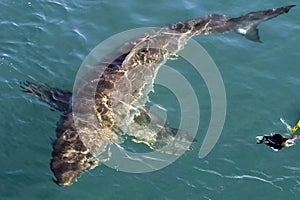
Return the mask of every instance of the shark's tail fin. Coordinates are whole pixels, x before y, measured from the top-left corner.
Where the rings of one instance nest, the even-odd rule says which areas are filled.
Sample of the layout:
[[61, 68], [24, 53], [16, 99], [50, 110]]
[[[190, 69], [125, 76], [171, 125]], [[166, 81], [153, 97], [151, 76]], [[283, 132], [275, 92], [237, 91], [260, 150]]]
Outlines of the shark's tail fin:
[[42, 84], [37, 84], [27, 81], [23, 82], [20, 82], [20, 85], [21, 89], [24, 93], [28, 93], [33, 95], [37, 97], [39, 100], [48, 104], [53, 108], [59, 111], [64, 112], [68, 110], [69, 108], [72, 96], [72, 93], [63, 91], [56, 88], [53, 88], [45, 84], [41, 83]]
[[296, 5], [288, 5], [290, 6], [285, 6], [277, 8], [261, 11], [255, 12], [251, 12], [243, 16], [236, 18], [232, 18], [228, 20], [228, 23], [233, 25], [234, 28], [236, 32], [240, 34], [245, 36], [248, 39], [257, 42], [261, 42], [260, 38], [259, 37], [259, 32], [257, 28], [257, 27], [260, 23], [276, 17], [282, 14], [287, 13], [288, 13], [291, 8], [295, 6]]
[[278, 8], [271, 9], [262, 11], [252, 12], [249, 13], [240, 17], [228, 19], [225, 15], [215, 14], [208, 15], [208, 16], [184, 22], [179, 22], [175, 24], [172, 24], [169, 28], [178, 32], [186, 34], [190, 36], [201, 34], [206, 34], [223, 33], [228, 32], [234, 30], [238, 33], [244, 35], [248, 39], [256, 42], [260, 42], [257, 26], [262, 22], [263, 22], [288, 12], [291, 8], [296, 5], [288, 5], [290, 6], [285, 6]]

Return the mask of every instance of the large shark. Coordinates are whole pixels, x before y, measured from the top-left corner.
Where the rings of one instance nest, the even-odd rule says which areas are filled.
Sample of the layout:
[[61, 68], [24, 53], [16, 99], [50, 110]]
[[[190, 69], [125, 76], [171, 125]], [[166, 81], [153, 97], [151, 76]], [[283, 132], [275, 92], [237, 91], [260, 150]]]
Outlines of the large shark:
[[[151, 119], [156, 117], [151, 116], [145, 107], [149, 93], [153, 88], [153, 83], [159, 68], [170, 58], [180, 51], [191, 37], [201, 34], [225, 33], [233, 30], [250, 40], [260, 42], [257, 26], [262, 22], [288, 12], [295, 5], [291, 5], [273, 9], [249, 13], [243, 16], [235, 18], [228, 18], [224, 15], [213, 14], [200, 18], [177, 23], [154, 30], [125, 44], [118, 49], [126, 49], [112, 60], [102, 62], [89, 74], [85, 76], [79, 84], [76, 92], [81, 97], [74, 102], [74, 94], [43, 84], [24, 82], [20, 85], [24, 92], [33, 94], [41, 100], [62, 113], [56, 131], [57, 138], [53, 144], [52, 160], [50, 165], [55, 177], [55, 183], [61, 186], [71, 185], [82, 173], [97, 166], [102, 162], [99, 158], [109, 144], [124, 142], [120, 137], [125, 134], [135, 137], [136, 141], [144, 143], [153, 149], [160, 149], [162, 144], [168, 144], [175, 139], [191, 141], [187, 133], [167, 126], [156, 121], [149, 126]], [[87, 119], [96, 119], [100, 128], [96, 129], [93, 123]], [[82, 113], [74, 119], [73, 113], [75, 109]], [[79, 135], [75, 122], [83, 127]], [[96, 69], [105, 67], [105, 70], [100, 74]], [[93, 94], [89, 93], [94, 86], [95, 81], [97, 83]], [[88, 112], [81, 110], [90, 110]], [[84, 116], [83, 120], [80, 116]]]

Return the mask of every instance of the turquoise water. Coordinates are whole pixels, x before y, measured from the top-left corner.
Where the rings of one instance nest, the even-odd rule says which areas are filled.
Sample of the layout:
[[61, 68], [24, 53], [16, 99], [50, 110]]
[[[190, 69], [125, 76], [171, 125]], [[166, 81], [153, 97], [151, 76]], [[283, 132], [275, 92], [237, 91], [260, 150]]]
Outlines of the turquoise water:
[[[243, 0], [237, 1], [207, 1], [191, 0], [179, 1], [175, 0], [159, 1], [45, 1], [11, 1], [5, 0], [0, 3], [1, 30], [0, 37], [1, 46], [0, 51], [0, 113], [0, 199], [232, 199], [300, 199], [300, 172], [299, 143], [294, 147], [275, 152], [263, 145], [256, 145], [255, 136], [274, 132], [285, 133], [285, 128], [278, 120], [282, 116], [292, 125], [300, 118], [300, 109], [298, 104], [300, 97], [298, 90], [300, 83], [299, 73], [300, 39], [299, 7], [292, 9], [290, 13], [265, 23], [260, 27], [262, 44], [254, 43], [232, 33], [221, 35], [198, 36], [194, 38], [206, 49], [217, 65], [222, 75], [226, 90], [227, 100], [227, 118], [221, 137], [211, 153], [203, 159], [198, 159], [198, 152], [210, 119], [210, 109], [209, 94], [201, 77], [195, 77], [192, 68], [186, 67], [183, 61], [172, 61], [172, 65], [188, 78], [197, 91], [201, 113], [200, 127], [197, 136], [198, 142], [193, 145], [194, 150], [188, 152], [170, 166], [158, 171], [142, 174], [132, 174], [117, 171], [103, 165], [83, 175], [78, 182], [69, 187], [61, 188], [52, 182], [52, 173], [49, 165], [52, 149], [51, 143], [55, 136], [56, 123], [59, 118], [60, 113], [50, 111], [49, 107], [30, 96], [20, 92], [18, 82], [22, 80], [40, 81], [65, 90], [71, 90], [79, 66], [88, 53], [99, 43], [112, 35], [132, 28], [160, 26], [213, 13], [220, 13], [235, 17], [251, 11], [261, 10], [298, 3], [294, 1], [285, 1], [251, 2]], [[156, 93], [152, 95], [153, 100], [161, 103], [176, 117], [176, 102], [172, 101], [168, 105], [168, 99], [158, 93], [164, 90], [158, 88]]]

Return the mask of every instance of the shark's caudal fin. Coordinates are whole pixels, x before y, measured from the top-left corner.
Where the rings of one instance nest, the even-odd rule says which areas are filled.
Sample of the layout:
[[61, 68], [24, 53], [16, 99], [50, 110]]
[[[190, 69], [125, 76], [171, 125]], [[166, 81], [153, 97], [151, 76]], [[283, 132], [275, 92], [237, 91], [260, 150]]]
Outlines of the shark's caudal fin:
[[206, 34], [223, 33], [228, 32], [234, 30], [238, 33], [245, 36], [248, 39], [256, 42], [260, 42], [260, 40], [257, 27], [260, 23], [268, 20], [288, 12], [291, 8], [296, 5], [288, 5], [290, 6], [285, 6], [278, 8], [261, 11], [255, 12], [251, 12], [247, 14], [240, 17], [228, 19], [225, 15], [215, 14], [208, 15], [208, 16], [192, 20], [189, 20], [185, 22], [179, 22], [171, 25], [169, 28], [178, 32], [191, 36], [201, 34]]
[[236, 18], [232, 18], [228, 20], [228, 24], [229, 23], [237, 24], [235, 26], [235, 31], [240, 34], [245, 36], [248, 39], [257, 42], [261, 42], [259, 35], [259, 31], [258, 31], [257, 27], [260, 23], [276, 17], [282, 14], [287, 13], [288, 13], [291, 8], [295, 6], [296, 5], [288, 5], [290, 6], [286, 6], [274, 9], [264, 10], [266, 11], [251, 12], [243, 16]]
[[20, 82], [20, 85], [21, 89], [24, 93], [28, 93], [33, 95], [43, 102], [47, 103], [48, 104], [53, 108], [59, 111], [64, 112], [68, 110], [71, 102], [72, 94], [71, 92], [66, 92], [56, 88], [53, 88], [45, 84], [37, 84], [30, 82], [26, 81], [24, 82]]

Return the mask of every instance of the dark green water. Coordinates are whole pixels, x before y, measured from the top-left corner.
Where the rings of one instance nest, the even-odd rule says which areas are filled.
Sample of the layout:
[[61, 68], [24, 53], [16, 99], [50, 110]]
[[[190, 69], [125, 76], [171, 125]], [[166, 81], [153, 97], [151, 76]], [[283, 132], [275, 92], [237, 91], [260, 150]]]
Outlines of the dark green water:
[[[293, 9], [288, 14], [267, 22], [260, 27], [262, 44], [253, 43], [234, 33], [219, 35], [199, 36], [195, 38], [209, 53], [217, 65], [222, 75], [226, 90], [227, 100], [227, 118], [221, 137], [212, 152], [203, 159], [198, 159], [198, 152], [210, 119], [210, 107], [209, 96], [203, 79], [193, 77], [193, 70], [185, 67], [182, 61], [172, 61], [172, 65], [191, 80], [191, 84], [198, 89], [198, 96], [201, 113], [200, 128], [197, 135], [198, 142], [193, 145], [194, 150], [187, 153], [171, 165], [159, 171], [142, 174], [134, 174], [119, 172], [103, 165], [90, 172], [83, 175], [78, 182], [69, 187], [61, 188], [52, 182], [52, 173], [49, 166], [52, 149], [51, 143], [55, 135], [56, 122], [59, 118], [59, 113], [50, 111], [49, 107], [32, 97], [20, 92], [18, 84], [20, 80], [40, 81], [65, 90], [72, 90], [74, 80], [80, 64], [90, 51], [99, 43], [112, 35], [132, 28], [160, 26], [213, 13], [220, 13], [235, 17], [250, 11], [262, 10], [289, 4], [297, 4], [297, 1], [283, 1], [251, 2], [243, 0], [237, 1], [205, 1], [193, 0], [179, 1], [175, 0], [159, 1], [78, 1], [13, 1], [5, 0], [0, 3], [1, 30], [0, 35], [0, 145], [0, 199], [225, 199], [300, 199], [300, 145], [277, 152], [273, 151], [265, 146], [255, 144], [255, 136], [274, 132], [285, 133], [285, 128], [278, 120], [282, 116], [292, 125], [300, 118], [299, 93], [300, 80], [299, 75], [300, 37], [299, 6]], [[163, 94], [159, 95], [159, 88], [153, 98], [166, 106], [170, 113], [176, 114], [176, 102], [170, 105]]]

